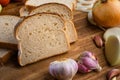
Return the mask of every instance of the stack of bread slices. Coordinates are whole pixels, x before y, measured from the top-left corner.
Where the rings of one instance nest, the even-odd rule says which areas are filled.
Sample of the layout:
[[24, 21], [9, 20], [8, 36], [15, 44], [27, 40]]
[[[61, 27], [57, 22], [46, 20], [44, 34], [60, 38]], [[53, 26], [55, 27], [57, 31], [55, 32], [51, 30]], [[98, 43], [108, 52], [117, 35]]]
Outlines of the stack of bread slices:
[[[24, 18], [23, 20], [19, 19], [18, 22], [16, 19], [17, 25], [18, 23], [20, 24], [16, 26], [13, 32], [11, 32], [15, 34], [16, 39], [12, 40], [9, 41], [11, 41], [10, 44], [13, 40], [14, 43], [18, 45], [18, 60], [20, 65], [23, 66], [27, 65], [28, 64], [33, 63], [39, 60], [44, 59], [49, 57], [67, 52], [70, 48], [70, 43], [72, 43], [76, 41], [78, 37], [77, 38], [77, 34], [73, 21], [73, 11], [76, 6], [76, 0], [28, 0], [24, 3], [26, 4], [20, 9], [20, 17]], [[12, 38], [14, 38], [13, 35]], [[14, 26], [16, 25], [11, 25]], [[11, 35], [10, 33], [9, 35]]]

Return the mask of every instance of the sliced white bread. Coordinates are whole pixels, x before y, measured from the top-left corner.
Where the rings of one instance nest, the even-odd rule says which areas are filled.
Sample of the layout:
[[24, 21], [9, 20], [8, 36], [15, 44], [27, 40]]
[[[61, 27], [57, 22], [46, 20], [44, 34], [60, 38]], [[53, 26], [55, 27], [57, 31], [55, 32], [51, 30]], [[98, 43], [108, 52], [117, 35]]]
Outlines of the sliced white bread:
[[66, 29], [70, 43], [75, 42], [76, 41], [78, 37], [77, 38], [77, 33], [74, 25], [72, 21], [73, 17], [72, 11], [66, 6], [62, 4], [56, 3], [47, 3], [49, 4], [44, 4], [38, 7], [31, 11], [29, 15], [31, 15], [44, 12], [50, 13], [54, 13], [58, 14], [64, 18], [66, 22], [66, 23], [67, 31]]
[[9, 59], [13, 53], [13, 51], [11, 50], [4, 49], [0, 49], [0, 64], [6, 63]]
[[19, 44], [19, 53], [18, 57], [19, 63], [22, 67], [23, 66], [27, 64], [33, 63], [39, 60], [43, 59], [56, 55], [63, 53], [68, 51], [70, 47], [69, 41], [68, 41], [66, 33], [64, 31], [65, 27], [64, 23], [65, 24], [64, 20], [58, 15], [53, 14], [41, 13], [42, 14], [37, 14], [29, 17], [24, 20], [15, 30], [16, 38], [18, 40]]
[[20, 17], [25, 17], [29, 16], [29, 10], [25, 7], [27, 6], [22, 6], [24, 7], [21, 7], [19, 11]]
[[44, 12], [52, 13], [56, 13], [60, 15], [67, 20], [72, 20], [73, 18], [73, 13], [66, 5], [58, 3], [52, 3], [54, 2], [50, 3], [43, 4], [30, 11], [29, 15], [33, 15], [34, 14]]
[[25, 4], [27, 6], [31, 8], [34, 8], [39, 6], [43, 4], [50, 3], [54, 3], [52, 2], [56, 3], [60, 3], [63, 4], [67, 6], [72, 10], [74, 10], [75, 7], [77, 2], [75, 1], [77, 0], [27, 0]]
[[66, 32], [68, 35], [69, 43], [73, 43], [73, 42], [77, 41], [78, 37], [75, 27], [72, 21], [71, 20], [67, 20], [65, 24], [67, 28], [66, 31]]
[[1, 16], [0, 17], [0, 47], [2, 48], [15, 49], [16, 51], [17, 47], [17, 41], [14, 36], [14, 29], [16, 25], [16, 24], [22, 19], [16, 16], [7, 15], [3, 15]]

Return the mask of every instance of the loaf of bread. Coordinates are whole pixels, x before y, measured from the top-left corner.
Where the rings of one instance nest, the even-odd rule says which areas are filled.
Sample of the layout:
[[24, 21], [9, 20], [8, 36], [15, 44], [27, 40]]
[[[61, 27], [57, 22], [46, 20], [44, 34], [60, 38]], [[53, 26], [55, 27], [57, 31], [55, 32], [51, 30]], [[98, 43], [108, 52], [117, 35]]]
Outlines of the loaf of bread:
[[14, 29], [16, 25], [21, 19], [20, 18], [16, 16], [7, 15], [4, 15], [0, 16], [0, 46], [1, 48], [5, 48], [17, 50], [17, 41], [14, 36]]
[[56, 3], [46, 3], [48, 4], [44, 4], [32, 10], [29, 15], [33, 15], [34, 14], [46, 12], [49, 13], [54, 13], [58, 14], [64, 18], [66, 22], [66, 28], [67, 26], [66, 32], [67, 32], [70, 43], [75, 42], [77, 39], [77, 33], [74, 25], [72, 21], [73, 17], [73, 14], [71, 10], [66, 6], [62, 4]]
[[50, 3], [60, 3], [65, 5], [71, 9], [71, 11], [72, 9], [73, 11], [76, 6], [76, 0], [27, 0], [25, 4], [27, 6], [32, 8], [37, 7], [43, 4]]
[[70, 45], [68, 40], [67, 35], [64, 30], [65, 29], [65, 23], [63, 19], [58, 15], [54, 14], [43, 13], [39, 14], [36, 14], [27, 18], [17, 27], [15, 31], [16, 39], [18, 40], [19, 50], [18, 58], [19, 62], [20, 65], [23, 66], [27, 64], [29, 64], [37, 61], [43, 59], [56, 55], [66, 52], [70, 49]]

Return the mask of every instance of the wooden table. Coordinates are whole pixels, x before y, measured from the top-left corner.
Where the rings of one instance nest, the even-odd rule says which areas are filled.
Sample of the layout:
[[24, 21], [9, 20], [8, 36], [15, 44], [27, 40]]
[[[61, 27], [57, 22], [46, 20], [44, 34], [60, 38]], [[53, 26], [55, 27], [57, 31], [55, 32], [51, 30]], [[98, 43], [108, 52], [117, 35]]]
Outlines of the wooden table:
[[[42, 60], [30, 65], [24, 66], [26, 67], [21, 67], [18, 65], [17, 58], [16, 56], [12, 57], [12, 58], [8, 63], [1, 67], [0, 68], [0, 80], [56, 80], [51, 76], [50, 75], [48, 71], [49, 63], [56, 60], [60, 60], [62, 58], [71, 58], [75, 59], [84, 51], [90, 51], [94, 53], [97, 57], [99, 62], [102, 67], [103, 68], [101, 72], [92, 72], [85, 74], [77, 73], [73, 80], [106, 80], [106, 75], [107, 71], [108, 71], [113, 68], [120, 68], [120, 67], [110, 67], [106, 61], [104, 56], [104, 52], [103, 49], [97, 48], [93, 42], [92, 37], [96, 35], [101, 35], [105, 32], [99, 28], [95, 26], [89, 24], [87, 20], [87, 14], [79, 11], [74, 11], [74, 21], [78, 35], [78, 41], [74, 42], [76, 43], [71, 44], [71, 50], [68, 52], [64, 54], [56, 56], [46, 59]], [[13, 3], [4, 8], [2, 13], [0, 14], [8, 14], [15, 15], [19, 15], [19, 10], [22, 5], [19, 3]], [[120, 77], [117, 78], [120, 80]]]

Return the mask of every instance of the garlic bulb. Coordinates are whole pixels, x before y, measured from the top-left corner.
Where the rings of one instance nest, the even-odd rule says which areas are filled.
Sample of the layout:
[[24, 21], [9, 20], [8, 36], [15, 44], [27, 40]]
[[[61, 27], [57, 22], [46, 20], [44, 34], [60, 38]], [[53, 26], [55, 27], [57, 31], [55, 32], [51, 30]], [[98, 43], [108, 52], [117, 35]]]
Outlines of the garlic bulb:
[[85, 51], [85, 53], [84, 51], [80, 57], [79, 56], [78, 65], [78, 71], [82, 73], [92, 72], [90, 71], [94, 70], [101, 71], [102, 68], [100, 66], [96, 58], [91, 52], [87, 51]]
[[50, 62], [49, 70], [50, 74], [54, 77], [59, 80], [72, 80], [73, 76], [74, 77], [78, 70], [78, 66], [76, 61], [72, 59], [65, 59], [67, 60], [59, 61], [55, 61], [51, 63]]
[[96, 24], [107, 28], [111, 27], [115, 27], [119, 25], [120, 25], [120, 0], [98, 0], [94, 5], [92, 9], [93, 17], [93, 18], [95, 22], [96, 23], [98, 23]]

